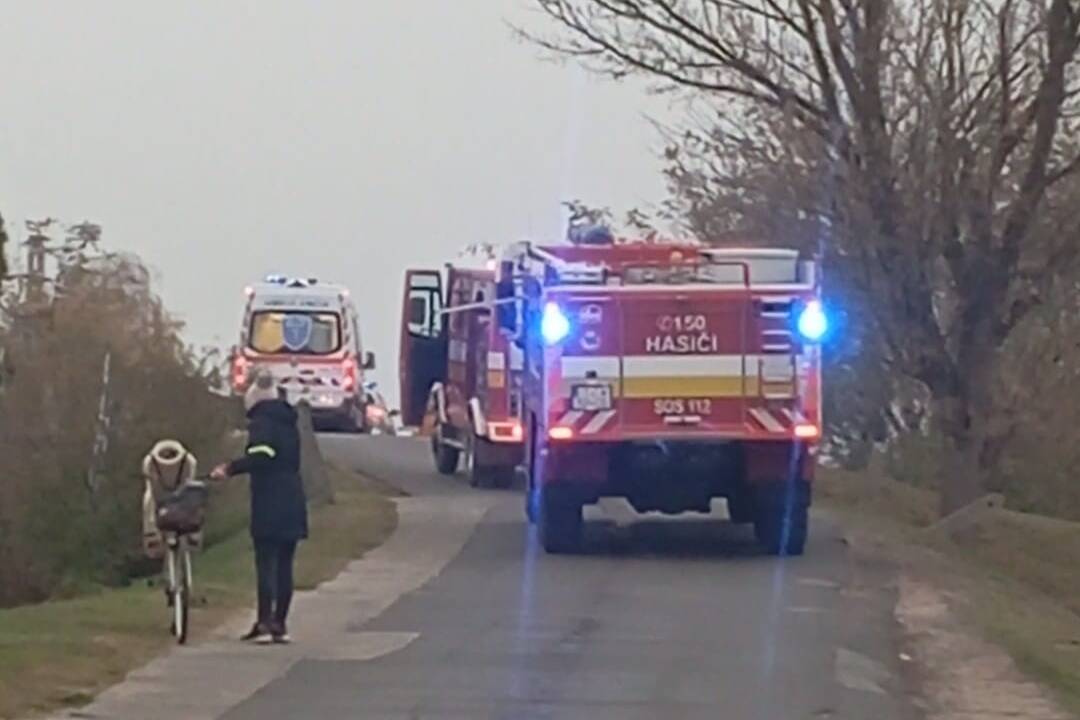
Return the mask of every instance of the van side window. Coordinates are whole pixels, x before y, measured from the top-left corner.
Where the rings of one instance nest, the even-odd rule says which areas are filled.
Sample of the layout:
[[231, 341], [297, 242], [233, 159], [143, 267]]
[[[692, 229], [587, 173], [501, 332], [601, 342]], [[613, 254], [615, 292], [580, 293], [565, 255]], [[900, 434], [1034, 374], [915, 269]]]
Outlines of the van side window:
[[441, 297], [436, 289], [420, 288], [410, 289], [409, 295], [408, 310], [409, 314], [408, 323], [408, 330], [411, 335], [421, 337], [436, 337], [440, 335], [442, 330], [442, 306]]

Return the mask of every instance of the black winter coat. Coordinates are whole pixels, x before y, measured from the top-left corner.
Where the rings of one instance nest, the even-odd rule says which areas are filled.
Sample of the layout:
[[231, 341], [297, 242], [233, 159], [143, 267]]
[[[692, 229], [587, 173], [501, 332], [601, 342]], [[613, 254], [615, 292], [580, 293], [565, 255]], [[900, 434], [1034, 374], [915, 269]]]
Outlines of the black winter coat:
[[255, 404], [248, 413], [248, 440], [245, 456], [230, 463], [227, 469], [230, 475], [249, 474], [251, 479], [251, 535], [256, 540], [294, 541], [306, 538], [308, 533], [306, 501], [300, 473], [300, 440], [297, 425], [297, 413], [289, 404], [281, 400], [267, 400]]

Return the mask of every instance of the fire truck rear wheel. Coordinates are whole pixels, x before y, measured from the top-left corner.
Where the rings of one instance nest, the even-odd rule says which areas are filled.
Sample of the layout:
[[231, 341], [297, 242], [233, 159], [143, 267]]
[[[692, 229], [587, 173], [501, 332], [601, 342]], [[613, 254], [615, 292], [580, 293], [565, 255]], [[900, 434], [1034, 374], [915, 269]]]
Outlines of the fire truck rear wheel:
[[584, 527], [582, 505], [576, 502], [540, 493], [537, 522], [540, 541], [546, 552], [553, 554], [568, 554], [578, 552], [582, 544]]
[[470, 451], [468, 455], [468, 468], [471, 486], [479, 488], [493, 488], [504, 489], [511, 486], [514, 479], [515, 467], [491, 462], [499, 457], [496, 446], [490, 441], [484, 438], [473, 435], [470, 444]]
[[525, 496], [525, 513], [529, 524], [536, 524], [539, 518], [538, 499], [538, 493], [530, 487], [527, 486]]
[[754, 521], [755, 534], [759, 543], [772, 555], [798, 556], [803, 554], [808, 533], [808, 507], [793, 507], [788, 514], [783, 508], [771, 507], [760, 509]]
[[459, 449], [448, 445], [440, 441], [441, 432], [436, 431], [432, 437], [432, 447], [436, 468], [440, 474], [449, 475], [456, 473], [459, 465], [461, 453]]
[[512, 485], [514, 477], [514, 468], [502, 466], [488, 466], [477, 464], [474, 458], [470, 474], [470, 486], [480, 488], [506, 489]]
[[500, 489], [508, 489], [513, 485], [516, 477], [516, 468], [512, 466], [499, 466], [493, 469], [493, 487]]
[[753, 522], [755, 518], [753, 497], [746, 491], [736, 491], [726, 499], [728, 512], [730, 521], [735, 524], [744, 524]]

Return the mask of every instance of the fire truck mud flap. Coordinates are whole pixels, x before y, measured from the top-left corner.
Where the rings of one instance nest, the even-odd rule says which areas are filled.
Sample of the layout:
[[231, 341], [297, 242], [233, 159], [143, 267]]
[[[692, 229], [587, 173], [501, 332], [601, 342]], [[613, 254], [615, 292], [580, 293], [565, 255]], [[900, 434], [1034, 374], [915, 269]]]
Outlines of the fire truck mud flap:
[[638, 513], [657, 511], [667, 514], [677, 514], [685, 512], [710, 513], [712, 498], [730, 495], [734, 490], [733, 480], [740, 476], [741, 458], [736, 445], [720, 443], [686, 443], [656, 441], [647, 443], [628, 443], [617, 447], [612, 454], [611, 481], [615, 484], [607, 494], [625, 497]]

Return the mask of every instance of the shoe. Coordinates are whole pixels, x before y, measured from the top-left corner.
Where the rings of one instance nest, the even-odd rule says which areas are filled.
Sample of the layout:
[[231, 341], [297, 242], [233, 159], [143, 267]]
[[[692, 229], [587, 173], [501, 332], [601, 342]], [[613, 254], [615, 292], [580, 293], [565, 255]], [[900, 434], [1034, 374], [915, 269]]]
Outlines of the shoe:
[[271, 639], [274, 644], [287, 644], [291, 643], [291, 638], [288, 634], [286, 629], [284, 623], [279, 623], [271, 627]]
[[271, 638], [271, 634], [269, 630], [263, 623], [256, 622], [248, 632], [240, 638], [243, 641], [264, 644], [270, 642]]

